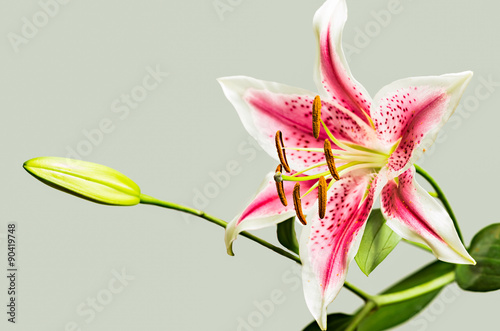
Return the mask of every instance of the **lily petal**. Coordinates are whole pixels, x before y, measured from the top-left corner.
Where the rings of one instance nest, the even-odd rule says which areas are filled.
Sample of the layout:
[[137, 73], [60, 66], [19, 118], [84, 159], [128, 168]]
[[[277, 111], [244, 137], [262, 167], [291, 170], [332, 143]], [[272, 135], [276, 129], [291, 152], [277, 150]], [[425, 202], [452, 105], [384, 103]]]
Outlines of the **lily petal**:
[[408, 78], [391, 83], [380, 90], [375, 97], [371, 112], [372, 117], [380, 140], [390, 146], [400, 141], [398, 146], [391, 155], [388, 162], [389, 171], [394, 173], [393, 177], [403, 172], [420, 157], [424, 150], [432, 144], [437, 136], [439, 129], [445, 124], [456, 108], [463, 92], [472, 77], [472, 72], [464, 72], [460, 73], [437, 76]]
[[365, 88], [353, 78], [344, 55], [342, 47], [342, 34], [345, 23], [347, 19], [347, 8], [345, 0], [327, 0], [316, 12], [313, 22], [317, 37], [319, 51], [317, 64], [315, 70], [315, 78], [318, 90], [324, 91], [324, 95], [334, 100], [367, 123], [369, 122], [371, 98]]
[[[273, 172], [266, 175], [263, 185], [254, 199], [237, 218], [228, 223], [225, 233], [225, 241], [228, 255], [233, 255], [232, 244], [240, 232], [250, 230], [254, 230], [274, 225], [286, 220], [295, 215], [292, 195], [295, 182], [283, 181], [285, 194], [288, 202], [288, 206], [283, 206], [278, 196], [276, 189]], [[303, 207], [306, 212], [313, 206], [318, 195], [313, 192], [302, 199], [302, 203]], [[301, 185], [303, 192], [310, 189], [315, 183], [315, 181], [302, 181]]]
[[398, 177], [398, 184], [393, 180], [389, 181], [384, 188], [381, 195], [381, 208], [385, 218], [387, 219], [387, 225], [403, 238], [427, 245], [431, 248], [435, 256], [439, 259], [446, 262], [462, 264], [475, 264], [474, 260], [469, 254], [461, 242], [458, 236], [452, 220], [444, 208], [421, 187], [415, 180], [415, 169], [413, 166]]
[[372, 207], [374, 198], [377, 194], [377, 185], [382, 184], [377, 178], [373, 180], [374, 174], [359, 172], [352, 176], [346, 176], [334, 183], [328, 194], [327, 210], [325, 218], [321, 219], [316, 214], [302, 231], [300, 242], [300, 255], [303, 267], [302, 272], [303, 285], [306, 302], [312, 314], [317, 321], [322, 330], [326, 330], [327, 312], [327, 307], [335, 298], [342, 287], [347, 273], [348, 266], [357, 253], [367, 219]]
[[[218, 80], [221, 85], [226, 96], [236, 109], [242, 122], [247, 130], [259, 143], [268, 154], [277, 159], [274, 137], [277, 130], [282, 131], [285, 147], [312, 148], [323, 149], [324, 141], [328, 136], [322, 129], [319, 138], [315, 139], [312, 133], [312, 104], [316, 94], [309, 91], [277, 83], [264, 81], [242, 76], [221, 78]], [[374, 131], [370, 126], [353, 114], [337, 108], [327, 101], [322, 101], [322, 118], [329, 129], [336, 138], [342, 141], [368, 147], [378, 146], [378, 140]], [[287, 157], [292, 169], [299, 170], [323, 162], [323, 154], [319, 152], [287, 150]], [[324, 167], [316, 171], [325, 171]]]

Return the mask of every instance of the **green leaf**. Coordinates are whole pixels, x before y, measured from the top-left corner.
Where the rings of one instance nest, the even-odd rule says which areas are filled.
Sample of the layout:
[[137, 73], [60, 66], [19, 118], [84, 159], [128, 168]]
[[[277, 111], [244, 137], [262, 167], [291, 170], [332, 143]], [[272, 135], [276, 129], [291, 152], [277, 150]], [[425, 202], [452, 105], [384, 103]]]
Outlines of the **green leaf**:
[[[384, 306], [370, 313], [357, 327], [356, 331], [382, 331], [396, 326], [406, 321], [415, 315], [428, 305], [439, 293], [442, 287], [433, 291], [417, 297], [404, 301]], [[454, 269], [455, 265], [437, 261], [428, 265], [397, 283], [380, 294], [386, 294], [398, 292], [426, 283], [438, 277], [445, 275]], [[353, 317], [353, 316], [337, 313], [328, 315], [328, 330], [336, 330], [343, 331]], [[316, 331], [321, 330], [317, 327], [313, 328], [316, 323], [315, 321], [302, 331]], [[334, 323], [339, 323], [334, 325], [330, 325], [330, 320]]]
[[380, 210], [381, 209], [374, 209], [371, 213], [366, 225], [359, 249], [355, 259], [360, 269], [368, 276], [388, 255], [396, 246], [402, 238], [385, 224], [386, 222]]
[[472, 240], [469, 252], [476, 261], [477, 265], [458, 265], [456, 268], [456, 281], [461, 288], [468, 291], [483, 292], [492, 291], [500, 289], [500, 223], [490, 225], [478, 232]]
[[[327, 318], [327, 329], [334, 331], [341, 331], [345, 330], [351, 321], [354, 316], [341, 313], [337, 313], [333, 314], [329, 314]], [[303, 331], [321, 331], [316, 321], [314, 321], [307, 326]]]
[[[418, 313], [436, 297], [442, 288], [441, 288], [425, 294], [405, 301], [387, 305], [382, 307], [368, 315], [358, 326], [358, 331], [374, 331], [385, 330], [400, 324], [406, 321]], [[438, 261], [430, 264], [404, 279], [383, 292], [382, 294], [392, 293], [402, 291], [422, 284], [428, 282], [449, 272], [454, 270], [454, 265]]]
[[284, 247], [297, 254], [299, 254], [299, 245], [296, 237], [295, 226], [295, 217], [291, 217], [285, 221], [278, 224], [277, 227], [277, 236], [279, 241]]

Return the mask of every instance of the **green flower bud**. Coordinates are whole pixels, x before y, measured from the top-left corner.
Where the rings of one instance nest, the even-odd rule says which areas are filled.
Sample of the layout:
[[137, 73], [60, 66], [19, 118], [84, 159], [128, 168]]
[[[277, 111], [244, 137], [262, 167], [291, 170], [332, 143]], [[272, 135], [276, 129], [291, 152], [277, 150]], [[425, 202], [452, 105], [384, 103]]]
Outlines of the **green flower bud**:
[[66, 158], [54, 157], [38, 157], [25, 162], [23, 166], [29, 173], [44, 183], [57, 189], [94, 202], [110, 205], [130, 206], [140, 203], [140, 188], [130, 179], [121, 173], [111, 168], [99, 164]]

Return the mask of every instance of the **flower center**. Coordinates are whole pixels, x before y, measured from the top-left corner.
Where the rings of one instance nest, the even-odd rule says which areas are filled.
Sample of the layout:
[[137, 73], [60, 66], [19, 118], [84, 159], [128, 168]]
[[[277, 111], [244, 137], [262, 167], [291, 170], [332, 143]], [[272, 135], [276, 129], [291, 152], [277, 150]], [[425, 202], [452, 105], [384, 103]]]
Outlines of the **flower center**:
[[[322, 126], [329, 138], [324, 140], [324, 148], [305, 148], [284, 146], [281, 130], [276, 132], [275, 141], [279, 159], [281, 164], [276, 170], [275, 179], [279, 195], [282, 202], [286, 206], [286, 199], [284, 196], [283, 181], [292, 181], [296, 182], [294, 189], [294, 206], [298, 217], [301, 222], [305, 224], [305, 217], [302, 212], [300, 204], [301, 199], [318, 188], [319, 214], [320, 218], [324, 218], [324, 212], [326, 208], [327, 192], [332, 186], [334, 182], [339, 180], [347, 174], [353, 171], [361, 169], [370, 169], [374, 172], [376, 172], [386, 165], [389, 155], [385, 153], [362, 146], [337, 139], [328, 128], [321, 118], [321, 110], [322, 104], [319, 96], [316, 96], [313, 102], [312, 109], [312, 129], [314, 137], [318, 139]], [[286, 157], [286, 150], [293, 150], [324, 154], [324, 162], [320, 162], [313, 164], [309, 164], [305, 169], [294, 169], [293, 174]], [[300, 182], [312, 180], [317, 182], [306, 192], [300, 196]], [[291, 175], [283, 175], [282, 168]], [[318, 173], [308, 175], [307, 173], [313, 171]], [[333, 149], [331, 141], [334, 145]]]

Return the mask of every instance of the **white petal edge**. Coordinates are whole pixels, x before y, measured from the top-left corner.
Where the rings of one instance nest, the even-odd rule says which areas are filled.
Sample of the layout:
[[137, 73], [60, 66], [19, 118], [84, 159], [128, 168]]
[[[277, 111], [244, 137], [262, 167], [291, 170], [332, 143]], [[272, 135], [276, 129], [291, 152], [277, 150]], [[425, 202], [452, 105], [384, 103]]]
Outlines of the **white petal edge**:
[[252, 114], [256, 113], [244, 99], [245, 92], [250, 89], [265, 91], [269, 91], [273, 93], [282, 94], [289, 94], [309, 96], [314, 99], [317, 93], [283, 84], [260, 80], [245, 76], [231, 76], [217, 79], [223, 90], [226, 97], [235, 108], [245, 128], [249, 133], [270, 156], [278, 161], [274, 140], [270, 140], [268, 136], [260, 128], [261, 126]]
[[476, 264], [475, 260], [469, 254], [460, 240], [457, 233], [452, 220], [444, 208], [433, 197], [429, 195], [427, 191], [418, 184], [414, 175], [413, 180], [413, 184], [416, 189], [416, 194], [420, 204], [423, 208], [424, 217], [429, 220], [436, 231], [446, 243], [430, 236], [424, 238], [413, 231], [397, 219], [390, 217], [384, 207], [384, 203], [381, 204], [381, 209], [387, 221], [387, 225], [395, 232], [402, 237], [408, 240], [423, 244], [431, 248], [436, 258], [445, 262], [457, 264]]
[[[270, 215], [266, 217], [254, 218], [246, 218], [244, 221], [237, 225], [236, 224], [240, 217], [241, 213], [230, 222], [228, 224], [226, 227], [224, 239], [228, 256], [229, 255], [234, 256], [234, 253], [232, 247], [233, 242], [235, 241], [239, 233], [250, 230], [255, 230], [275, 225], [286, 220], [295, 215], [295, 211], [292, 209], [291, 211], [280, 214]], [[265, 177], [257, 193], [254, 198], [258, 196], [260, 192], [264, 189], [269, 181], [273, 179], [275, 173], [270, 171]]]
[[391, 173], [389, 177], [393, 178], [406, 171], [422, 156], [424, 149], [428, 149], [434, 143], [439, 131], [453, 114], [458, 105], [464, 91], [468, 85], [473, 75], [472, 71], [465, 71], [459, 73], [447, 74], [439, 76], [431, 76], [411, 77], [395, 81], [383, 87], [375, 96], [370, 109], [377, 110], [381, 100], [388, 95], [398, 90], [412, 86], [428, 86], [442, 88], [450, 95], [447, 111], [441, 118], [440, 123], [426, 133], [420, 144], [414, 151], [406, 166], [395, 173]]

